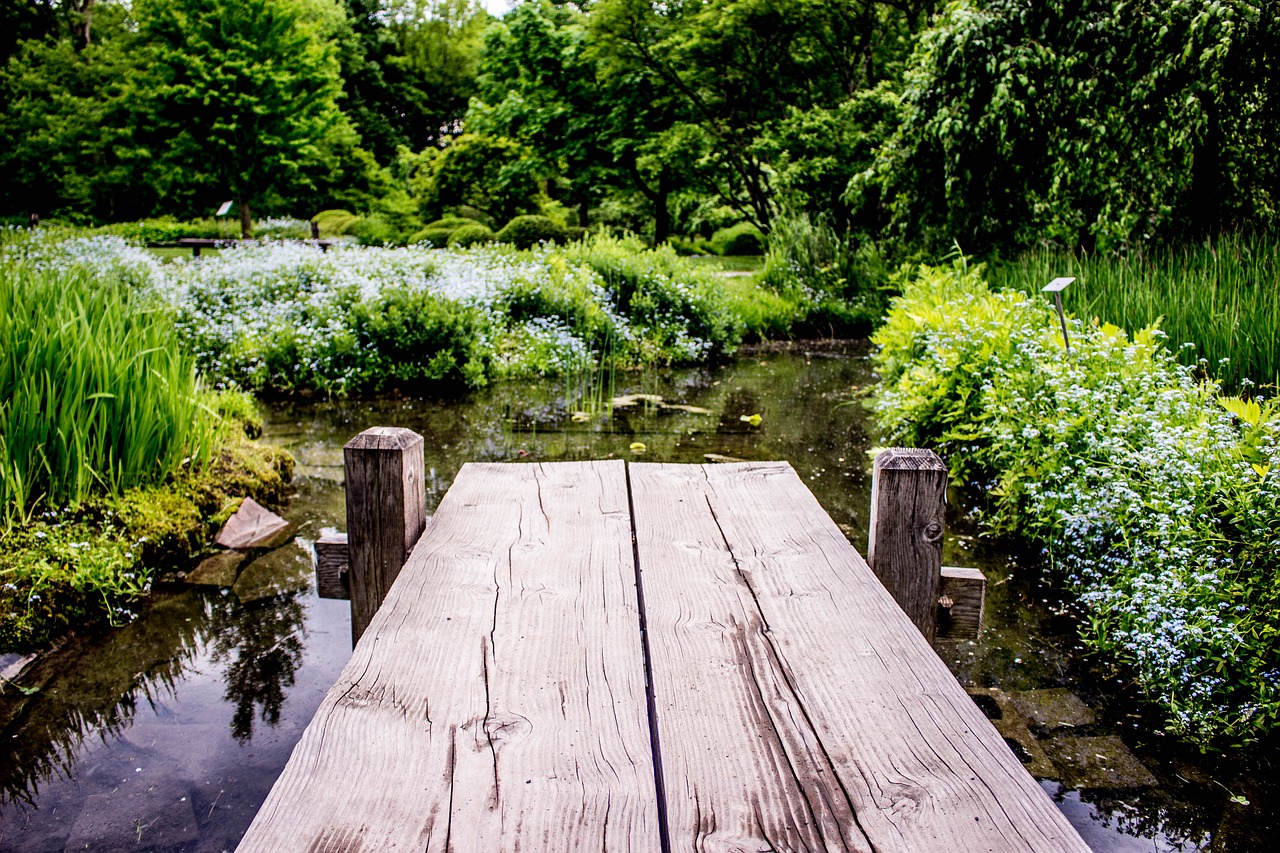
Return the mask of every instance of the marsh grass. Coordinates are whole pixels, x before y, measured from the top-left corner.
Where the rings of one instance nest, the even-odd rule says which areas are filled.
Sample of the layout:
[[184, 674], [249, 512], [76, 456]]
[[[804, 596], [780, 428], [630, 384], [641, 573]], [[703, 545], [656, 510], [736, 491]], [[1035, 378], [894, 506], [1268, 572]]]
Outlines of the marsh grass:
[[29, 518], [34, 509], [78, 503], [94, 493], [117, 494], [127, 488], [156, 481], [186, 465], [207, 459], [216, 437], [218, 418], [203, 406], [192, 356], [178, 348], [172, 317], [159, 301], [119, 278], [76, 265], [58, 269], [16, 258], [0, 258], [0, 529]]
[[1280, 385], [1280, 236], [1228, 233], [1209, 240], [1145, 254], [1119, 255], [1067, 255], [1047, 250], [1035, 251], [1011, 263], [995, 264], [988, 275], [994, 289], [1036, 292], [1056, 276], [1075, 276], [1079, 280], [1065, 291], [1064, 307], [1075, 315], [1130, 329], [1142, 329], [1158, 321], [1173, 349], [1189, 342], [1197, 347], [1178, 351], [1185, 364], [1204, 358], [1207, 372], [1230, 387], [1238, 387], [1244, 378], [1263, 385]]

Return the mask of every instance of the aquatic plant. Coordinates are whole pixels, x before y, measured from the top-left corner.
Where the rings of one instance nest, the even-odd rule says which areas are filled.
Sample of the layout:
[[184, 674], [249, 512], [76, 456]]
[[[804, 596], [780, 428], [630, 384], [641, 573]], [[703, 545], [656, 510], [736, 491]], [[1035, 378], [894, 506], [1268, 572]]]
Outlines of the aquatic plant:
[[954, 475], [986, 495], [978, 516], [989, 532], [1023, 536], [1042, 543], [1054, 576], [1079, 598], [1081, 635], [1090, 646], [1129, 670], [1146, 695], [1163, 710], [1170, 730], [1201, 745], [1249, 742], [1274, 729], [1280, 716], [1280, 428], [1280, 404], [1222, 396], [1216, 382], [1197, 379], [1197, 369], [1179, 363], [1154, 325], [1130, 335], [1117, 327], [1069, 318], [1070, 352], [1047, 300], [1015, 291], [991, 292], [982, 280], [982, 270], [926, 268], [901, 281], [903, 291], [874, 340], [881, 346], [875, 360], [884, 382], [873, 404], [890, 441], [939, 449]]

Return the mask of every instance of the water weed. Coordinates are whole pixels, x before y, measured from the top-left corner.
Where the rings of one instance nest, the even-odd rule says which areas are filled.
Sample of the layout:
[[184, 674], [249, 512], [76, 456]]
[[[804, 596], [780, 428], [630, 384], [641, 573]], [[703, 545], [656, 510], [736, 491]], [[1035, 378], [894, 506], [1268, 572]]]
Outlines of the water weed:
[[956, 475], [986, 495], [980, 517], [988, 531], [1041, 541], [1053, 572], [1079, 598], [1082, 636], [1092, 647], [1128, 669], [1146, 695], [1163, 710], [1171, 731], [1203, 745], [1250, 742], [1275, 728], [1280, 711], [1280, 404], [1222, 396], [1217, 383], [1197, 378], [1197, 368], [1179, 363], [1155, 325], [1129, 335], [1117, 326], [1069, 319], [1072, 347], [1067, 353], [1048, 301], [1016, 291], [991, 292], [978, 269], [949, 268], [926, 268], [902, 282], [903, 291], [875, 339], [883, 384], [873, 403], [890, 441], [939, 449]]

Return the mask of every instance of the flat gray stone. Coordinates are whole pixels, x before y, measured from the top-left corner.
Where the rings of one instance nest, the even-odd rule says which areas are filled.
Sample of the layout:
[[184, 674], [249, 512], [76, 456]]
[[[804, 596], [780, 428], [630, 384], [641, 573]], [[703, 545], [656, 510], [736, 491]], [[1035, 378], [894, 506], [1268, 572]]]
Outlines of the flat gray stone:
[[1092, 710], [1066, 688], [1053, 688], [1049, 689], [1011, 692], [1009, 695], [1013, 703], [1032, 726], [1052, 731], [1063, 728], [1073, 728], [1092, 725], [1096, 722], [1096, 717]]
[[188, 573], [185, 579], [188, 584], [227, 587], [234, 585], [239, 572], [239, 567], [246, 557], [243, 553], [235, 551], [224, 551], [204, 559], [195, 569]]
[[260, 547], [268, 547], [289, 528], [288, 523], [282, 518], [263, 507], [251, 498], [246, 497], [237, 511], [228, 520], [216, 538], [217, 543], [226, 548], [242, 551]]
[[1025, 718], [1014, 704], [1009, 694], [997, 688], [979, 688], [971, 687], [966, 690], [988, 717], [994, 727], [1022, 763], [1027, 772], [1037, 779], [1059, 779], [1059, 772], [1042, 747], [1040, 742], [1032, 733]]
[[1159, 783], [1118, 736], [1100, 736], [1096, 737], [1059, 737], [1041, 741], [1044, 750], [1060, 771], [1062, 781], [1069, 789], [1123, 789], [1153, 787]]

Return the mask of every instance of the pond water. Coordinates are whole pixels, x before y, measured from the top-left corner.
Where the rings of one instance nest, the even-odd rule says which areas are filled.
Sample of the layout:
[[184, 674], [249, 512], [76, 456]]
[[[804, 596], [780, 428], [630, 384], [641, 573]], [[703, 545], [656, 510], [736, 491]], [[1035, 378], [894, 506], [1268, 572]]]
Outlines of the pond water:
[[[343, 529], [342, 443], [369, 425], [405, 425], [425, 435], [428, 509], [435, 508], [464, 461], [542, 461], [609, 457], [701, 463], [706, 454], [753, 460], [787, 459], [861, 551], [866, 545], [873, 424], [851, 396], [873, 385], [864, 344], [825, 344], [780, 351], [758, 350], [722, 367], [614, 375], [603, 392], [578, 393], [571, 381], [510, 383], [457, 397], [283, 404], [268, 409], [267, 440], [286, 446], [297, 458], [297, 491], [286, 513], [296, 535], [283, 547], [250, 554], [230, 587], [164, 584], [139, 620], [103, 637], [70, 639], [0, 692], [0, 851], [129, 850], [217, 851], [234, 849], [351, 650], [348, 602], [320, 600], [314, 591], [309, 547], [324, 527]], [[982, 567], [988, 576], [987, 630], [979, 641], [943, 643], [938, 650], [1095, 851], [1258, 850], [1276, 824], [1276, 786], [1269, 756], [1218, 764], [1173, 750], [1123, 701], [1123, 692], [1085, 665], [1073, 642], [1069, 618], [1011, 553], [966, 535], [962, 524], [947, 539], [944, 563]], [[610, 398], [630, 396], [632, 405], [609, 407]]]

